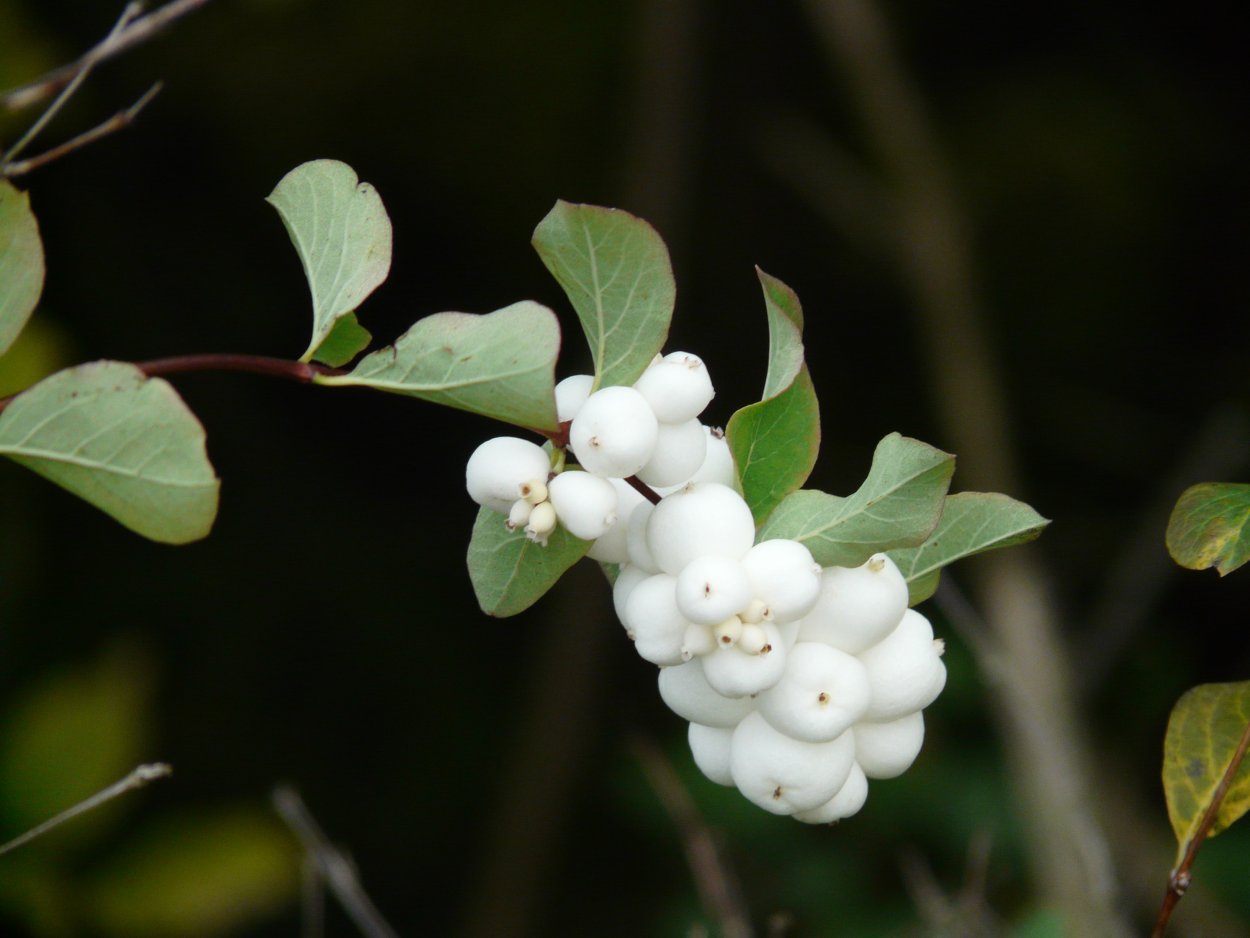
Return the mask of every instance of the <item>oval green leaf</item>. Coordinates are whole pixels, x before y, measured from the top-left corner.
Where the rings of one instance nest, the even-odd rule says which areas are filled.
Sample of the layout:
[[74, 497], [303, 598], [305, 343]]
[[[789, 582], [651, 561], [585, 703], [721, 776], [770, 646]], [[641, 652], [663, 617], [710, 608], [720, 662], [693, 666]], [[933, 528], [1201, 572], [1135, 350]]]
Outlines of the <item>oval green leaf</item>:
[[273, 914], [291, 900], [297, 890], [299, 858], [295, 845], [276, 819], [257, 810], [239, 807], [222, 809], [209, 813], [165, 819], [141, 832], [119, 855], [114, 856], [81, 888], [80, 897], [91, 933], [126, 938], [148, 938], [216, 936], [232, 933], [260, 917]]
[[339, 161], [324, 159], [304, 163], [285, 175], [266, 200], [279, 212], [303, 267], [313, 300], [313, 326], [311, 342], [300, 361], [323, 360], [316, 355], [339, 319], [355, 310], [387, 277], [391, 264], [392, 226], [378, 193], [369, 183], [360, 182], [353, 168]]
[[965, 557], [1034, 540], [1050, 522], [1026, 504], [999, 493], [963, 492], [947, 497], [937, 526], [924, 542], [916, 547], [891, 550], [890, 555], [908, 582], [912, 606], [930, 597], [936, 589], [941, 568]]
[[27, 323], [40, 297], [45, 277], [44, 256], [37, 222], [30, 208], [28, 195], [18, 190], [5, 180], [0, 179], [0, 356], [4, 355]]
[[786, 538], [803, 542], [820, 565], [858, 566], [875, 552], [920, 545], [937, 526], [956, 458], [922, 442], [892, 433], [879, 442], [866, 480], [852, 496], [842, 498], [814, 490], [801, 490], [788, 495], [775, 509], [759, 533], [759, 539]]
[[[1182, 695], [1171, 713], [1164, 743], [1163, 781], [1169, 816], [1179, 845], [1178, 858], [1183, 857], [1197, 833], [1203, 818], [1250, 722], [1250, 681], [1233, 683], [1200, 685]], [[1250, 760], [1243, 759], [1218, 809], [1210, 837], [1227, 828], [1250, 809]]]
[[554, 371], [560, 345], [559, 325], [554, 313], [536, 302], [525, 301], [482, 315], [454, 312], [437, 313], [418, 321], [394, 344], [365, 356], [348, 375], [317, 376], [317, 383], [330, 386], [362, 386], [417, 397], [539, 431], [558, 430], [554, 393]]
[[818, 455], [820, 436], [819, 410], [815, 390], [804, 361], [802, 337], [802, 311], [798, 298], [787, 285], [756, 268], [764, 293], [769, 329], [769, 363], [763, 399], [734, 413], [725, 432], [735, 462], [743, 494], [759, 526], [785, 497], [800, 487], [809, 476]]
[[630, 385], [640, 376], [665, 343], [674, 307], [676, 291], [668, 250], [657, 232], [646, 222], [621, 210], [559, 201], [537, 227], [531, 240], [545, 266], [562, 286], [580, 320], [591, 349], [597, 386]]
[[550, 589], [567, 570], [589, 550], [591, 543], [574, 537], [561, 527], [556, 528], [545, 547], [530, 541], [522, 530], [507, 531], [505, 515], [481, 507], [475, 522], [467, 557], [469, 574], [480, 608], [489, 615], [503, 617], [514, 615], [530, 607]]
[[1166, 542], [1170, 554], [1179, 565], [1194, 570], [1215, 567], [1222, 577], [1250, 560], [1250, 484], [1222, 483], [1203, 483], [1191, 487], [1183, 493], [1174, 508], [1167, 527]]
[[204, 429], [167, 381], [147, 377], [135, 365], [100, 360], [58, 372], [18, 396], [0, 415], [0, 455], [8, 456], [108, 513], [129, 529], [158, 542], [180, 544], [200, 539], [208, 534], [217, 511], [219, 482], [206, 455]]

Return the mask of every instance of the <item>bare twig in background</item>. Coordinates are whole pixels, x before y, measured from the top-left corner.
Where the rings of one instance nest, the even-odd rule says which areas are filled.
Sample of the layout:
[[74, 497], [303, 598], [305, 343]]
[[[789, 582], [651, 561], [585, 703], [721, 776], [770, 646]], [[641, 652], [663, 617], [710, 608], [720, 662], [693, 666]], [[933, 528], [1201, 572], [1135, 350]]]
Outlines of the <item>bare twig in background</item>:
[[166, 763], [152, 763], [138, 766], [124, 778], [12, 840], [0, 846], [0, 856], [5, 854], [29, 842], [68, 821], [126, 793], [145, 786], [152, 781], [166, 777], [173, 771]]
[[152, 38], [176, 20], [206, 4], [210, 0], [175, 0], [148, 14], [128, 22], [122, 29], [115, 31], [73, 63], [60, 67], [33, 81], [0, 94], [0, 109], [15, 111], [33, 105], [57, 93], [74, 81], [81, 72], [132, 48]]
[[[542, 621], [526, 623], [532, 632], [533, 655], [518, 696], [520, 703], [510, 709], [514, 722], [513, 735], [494, 772], [496, 802], [490, 813], [489, 840], [483, 847], [479, 870], [466, 894], [472, 898], [459, 933], [468, 938], [517, 938], [538, 933], [534, 919], [570, 816], [567, 809], [578, 777], [581, 759], [593, 737], [596, 694], [601, 691], [606, 647], [621, 634], [603, 597], [602, 574], [591, 565], [579, 565], [568, 571], [546, 601]], [[570, 622], [582, 627], [575, 639], [569, 635]]]
[[[8, 175], [8, 167], [43, 130], [73, 95], [85, 80], [98, 60], [89, 52], [79, 63], [72, 77], [53, 101], [39, 116], [22, 135], [0, 158], [0, 171]], [[127, 4], [105, 41], [115, 38], [138, 16], [142, 9], [140, 3], [132, 2]]]
[[359, 883], [354, 865], [346, 855], [328, 841], [297, 792], [293, 788], [282, 786], [273, 791], [272, 800], [275, 809], [299, 840], [308, 859], [315, 864], [320, 877], [329, 888], [351, 920], [366, 938], [398, 938], [397, 933], [389, 926]]
[[301, 938], [323, 938], [325, 923], [325, 905], [324, 886], [317, 861], [311, 855], [305, 854], [301, 867]]
[[134, 121], [140, 112], [162, 88], [162, 82], [157, 82], [140, 98], [134, 104], [93, 128], [59, 145], [28, 159], [8, 162], [0, 168], [0, 174], [11, 179], [32, 171], [127, 127]]
[[961, 938], [999, 938], [1007, 933], [1006, 927], [989, 905], [985, 892], [991, 840], [986, 832], [973, 835], [969, 843], [963, 883], [955, 897], [948, 896], [939, 884], [930, 864], [919, 851], [912, 849], [905, 850], [899, 859], [904, 883], [926, 926], [926, 934], [949, 936]]
[[721, 938], [752, 938], [753, 932], [741, 893], [732, 870], [722, 857], [713, 834], [671, 765], [654, 742], [636, 734], [631, 740], [631, 746], [648, 781], [681, 838], [684, 853], [703, 907], [716, 924]]
[[[842, 70], [895, 202], [897, 233], [895, 249], [910, 286], [931, 371], [935, 402], [950, 448], [959, 453], [969, 487], [1020, 492], [1003, 389], [982, 323], [965, 225], [919, 97], [909, 83], [884, 20], [872, 0], [807, 0], [806, 4], [832, 58]], [[1108, 938], [1130, 934], [1120, 910], [1109, 846], [1095, 813], [1089, 749], [1075, 712], [1068, 657], [1061, 641], [1051, 589], [1028, 549], [984, 558], [970, 568], [977, 576], [979, 601], [1000, 652], [994, 656], [1002, 678], [993, 685], [1007, 729], [1003, 735], [1030, 844], [1029, 854], [1042, 901], [1062, 914], [1068, 935]]]

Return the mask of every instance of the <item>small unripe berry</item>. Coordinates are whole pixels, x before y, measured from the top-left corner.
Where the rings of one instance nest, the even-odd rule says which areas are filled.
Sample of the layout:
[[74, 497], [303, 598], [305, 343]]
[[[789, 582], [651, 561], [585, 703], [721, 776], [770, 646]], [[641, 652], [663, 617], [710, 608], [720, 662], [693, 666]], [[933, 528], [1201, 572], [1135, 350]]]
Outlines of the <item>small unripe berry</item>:
[[544, 502], [532, 508], [525, 529], [525, 533], [530, 540], [544, 546], [546, 545], [549, 537], [554, 531], [557, 525], [557, 517], [554, 508], [550, 502]]

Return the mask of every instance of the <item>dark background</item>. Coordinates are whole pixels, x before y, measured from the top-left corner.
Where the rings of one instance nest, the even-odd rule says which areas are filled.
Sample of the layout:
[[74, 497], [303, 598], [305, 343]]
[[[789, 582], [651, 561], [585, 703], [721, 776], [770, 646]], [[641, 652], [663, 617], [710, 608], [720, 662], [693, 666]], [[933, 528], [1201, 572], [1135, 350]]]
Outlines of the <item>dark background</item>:
[[[475, 508], [463, 494], [463, 461], [497, 426], [414, 400], [214, 373], [174, 382], [209, 431], [209, 453], [223, 481], [221, 512], [210, 539], [178, 550], [149, 544], [14, 465], [0, 466], [0, 701], [19, 698], [40, 676], [96, 660], [121, 642], [140, 650], [152, 683], [150, 743], [140, 757], [173, 762], [175, 778], [133, 798], [127, 819], [76, 861], [76, 872], [105, 868], [132, 828], [164, 813], [264, 801], [275, 782], [293, 782], [330, 835], [350, 849], [372, 898], [402, 935], [682, 935], [703, 921], [675, 827], [645, 780], [632, 739], [664, 751], [725, 846], [758, 927], [785, 912], [795, 935], [894, 935], [922, 925], [899, 865], [923, 856], [944, 889], [958, 890], [969, 843], [990, 843], [986, 900], [1004, 920], [1041, 929], [1019, 824], [981, 678], [961, 638], [930, 610], [949, 643], [950, 685], [930, 711], [926, 751], [903, 779], [875, 784], [864, 812], [832, 831], [769, 817], [691, 770], [681, 723], [658, 702], [653, 671], [623, 640], [598, 573], [586, 568], [521, 617], [497, 622], [478, 612], [462, 561]], [[623, 207], [651, 220], [670, 244], [679, 291], [671, 344], [703, 355], [719, 391], [706, 419], [722, 423], [762, 387], [767, 337], [754, 264], [792, 285], [805, 304], [809, 361], [823, 407], [824, 446], [812, 485], [844, 494], [862, 479], [876, 441], [892, 429], [955, 450], [938, 408], [913, 294], [890, 241], [894, 220], [873, 194], [894, 184], [844, 70], [803, 2], [356, 2], [216, 0], [154, 41], [99, 69], [46, 134], [50, 145], [125, 107], [159, 77], [167, 85], [133, 128], [23, 179], [42, 227], [49, 277], [36, 320], [61, 363], [226, 350], [295, 358], [307, 344], [308, 300], [297, 260], [265, 195], [298, 162], [328, 156], [348, 162], [380, 191], [395, 226], [393, 274], [359, 314], [381, 343], [436, 310], [485, 312], [528, 297], [558, 309], [567, 327], [564, 374], [583, 369], [586, 357], [567, 305], [527, 242], [555, 198]], [[1193, 683], [1247, 679], [1248, 573], [1227, 579], [1171, 569], [1162, 545], [1168, 507], [1184, 487], [1207, 477], [1246, 478], [1247, 201], [1244, 167], [1250, 115], [1242, 38], [1215, 3], [1151, 13], [1108, 3], [1021, 7], [923, 2], [880, 7], [933, 134], [925, 160], [944, 167], [967, 234], [980, 323], [1000, 371], [1022, 497], [1055, 522], [1034, 550], [1054, 581], [1077, 674], [1088, 664], [1083, 716], [1105, 772], [1142, 798], [1141, 829], [1170, 837], [1157, 773], [1170, 705]], [[0, 85], [13, 86], [79, 54], [109, 30], [119, 3], [0, 0]], [[1195, 886], [1250, 922], [1246, 835], [1234, 829], [1203, 851]], [[297, 934], [295, 900], [245, 926], [246, 935]], [[16, 904], [0, 914], [0, 934], [36, 933]], [[1122, 643], [1105, 638], [1115, 615], [1127, 617]], [[30, 114], [0, 124], [10, 142]], [[954, 488], [977, 478], [966, 456]], [[333, 911], [328, 934], [353, 933]], [[1107, 610], [1141, 595], [1143, 608]]]

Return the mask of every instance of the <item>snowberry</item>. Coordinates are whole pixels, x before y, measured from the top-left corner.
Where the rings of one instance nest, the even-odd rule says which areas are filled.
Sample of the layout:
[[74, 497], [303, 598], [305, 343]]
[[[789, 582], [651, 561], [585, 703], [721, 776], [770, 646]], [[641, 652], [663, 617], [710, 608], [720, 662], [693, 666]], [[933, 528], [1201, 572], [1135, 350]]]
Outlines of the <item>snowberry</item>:
[[690, 562], [706, 554], [741, 559], [753, 544], [755, 531], [754, 522], [750, 509], [740, 495], [725, 485], [704, 482], [691, 484], [665, 497], [651, 513], [646, 525], [646, 541], [652, 556], [662, 570], [677, 575]]
[[746, 607], [752, 598], [751, 586], [741, 564], [734, 559], [713, 555], [706, 555], [690, 561], [677, 577], [676, 600], [684, 616], [691, 621], [711, 626], [719, 624]]
[[572, 375], [562, 380], [556, 384], [554, 390], [557, 413], [557, 417], [560, 422], [572, 421], [590, 394], [593, 386], [594, 379], [593, 375]]
[[732, 733], [731, 770], [734, 783], [748, 799], [774, 814], [787, 814], [815, 809], [829, 801], [841, 788], [849, 778], [855, 755], [854, 730], [849, 730], [831, 741], [816, 743], [794, 740], [773, 727], [757, 711], [743, 719]]
[[[708, 683], [720, 694], [731, 697], [739, 697], [758, 693], [774, 685], [780, 678], [785, 668], [787, 650], [776, 627], [769, 622], [751, 627], [763, 630], [767, 641], [757, 653], [751, 654], [735, 643], [727, 647], [723, 645], [700, 659]], [[740, 626], [740, 632], [746, 629]]]
[[681, 614], [675, 599], [675, 578], [665, 574], [657, 574], [647, 578], [633, 587], [625, 601], [624, 625], [634, 636], [636, 650], [641, 657], [665, 668], [682, 663], [682, 646], [688, 623]]
[[838, 736], [863, 716], [869, 706], [869, 681], [864, 667], [855, 657], [820, 643], [800, 642], [789, 650], [785, 670], [778, 682], [758, 696], [757, 703], [760, 713], [777, 729], [795, 738], [811, 742], [827, 741]]
[[696, 766], [712, 781], [722, 785], [733, 786], [734, 782], [730, 767], [731, 760], [733, 729], [707, 726], [692, 722], [688, 731], [688, 742]]
[[[866, 801], [868, 793], [868, 780], [863, 769], [855, 762], [846, 781], [833, 798], [820, 807], [807, 811], [796, 812], [793, 816], [796, 820], [813, 824], [831, 824], [854, 815], [862, 808]], [[858, 747], [858, 730], [856, 734]]]
[[628, 541], [629, 517], [635, 508], [647, 500], [623, 479], [607, 479], [615, 491], [617, 499], [616, 520], [605, 532], [596, 539], [586, 555], [602, 563], [611, 563], [624, 564], [629, 562]]
[[652, 363], [635, 383], [634, 388], [647, 400], [659, 420], [665, 423], [680, 423], [697, 417], [712, 399], [715, 393], [705, 365], [698, 356], [683, 352], [674, 352]]
[[887, 722], [876, 722], [862, 721], [855, 726], [856, 760], [869, 778], [886, 779], [899, 776], [911, 766], [921, 749], [924, 738], [923, 714], [918, 710], [895, 720]]
[[645, 398], [632, 388], [612, 386], [599, 389], [587, 398], [570, 425], [569, 442], [582, 468], [597, 475], [621, 478], [634, 475], [653, 457], [658, 435], [658, 422]]
[[804, 619], [798, 635], [800, 641], [820, 641], [855, 655], [880, 641], [897, 626], [908, 604], [908, 592], [905, 580], [892, 560], [883, 553], [872, 555], [862, 566], [854, 568], [828, 567], [822, 571], [820, 593], [814, 606]]
[[484, 442], [475, 449], [466, 466], [466, 487], [471, 498], [478, 504], [507, 515], [521, 494], [521, 486], [534, 480], [546, 481], [550, 468], [550, 457], [541, 447], [530, 441], [513, 437], [497, 437]]
[[617, 520], [618, 495], [616, 490], [608, 480], [583, 471], [569, 470], [556, 475], [547, 486], [550, 501], [561, 524], [573, 535], [584, 540], [594, 540], [607, 532]]
[[647, 542], [647, 524], [655, 506], [645, 499], [636, 506], [629, 515], [626, 536], [627, 556], [630, 563], [654, 573], [660, 572], [660, 568], [652, 554]]
[[821, 568], [814, 561], [808, 549], [797, 541], [775, 539], [761, 542], [752, 547], [742, 559], [742, 566], [751, 583], [754, 593], [769, 609], [775, 622], [782, 623], [793, 621], [806, 615], [816, 603], [821, 589]]
[[640, 480], [652, 486], [662, 487], [687, 482], [700, 468], [706, 459], [708, 437], [702, 425], [696, 418], [680, 423], [659, 423], [655, 449], [651, 458], [637, 473]]
[[549, 537], [554, 531], [557, 525], [557, 515], [551, 502], [547, 501], [533, 507], [525, 527], [525, 533], [530, 540], [545, 546]]
[[634, 587], [652, 575], [649, 571], [631, 564], [626, 564], [620, 568], [616, 579], [613, 585], [613, 604], [618, 619], [626, 629], [628, 635], [632, 641], [634, 636], [631, 630], [625, 624], [625, 604]]
[[871, 696], [865, 719], [876, 721], [894, 720], [928, 705], [939, 695], [945, 684], [946, 670], [941, 660], [943, 644], [934, 640], [932, 627], [926, 618], [914, 610], [907, 610], [896, 628], [883, 640], [865, 651], [859, 656], [868, 674]]
[[754, 701], [748, 697], [732, 698], [720, 694], [708, 683], [703, 670], [702, 659], [695, 659], [677, 666], [664, 668], [659, 671], [658, 682], [660, 695], [665, 704], [677, 715], [692, 722], [719, 727], [733, 727], [756, 708]]

